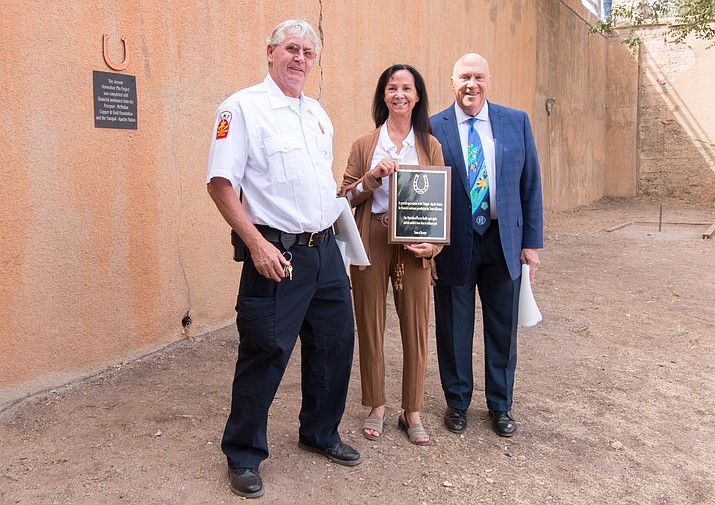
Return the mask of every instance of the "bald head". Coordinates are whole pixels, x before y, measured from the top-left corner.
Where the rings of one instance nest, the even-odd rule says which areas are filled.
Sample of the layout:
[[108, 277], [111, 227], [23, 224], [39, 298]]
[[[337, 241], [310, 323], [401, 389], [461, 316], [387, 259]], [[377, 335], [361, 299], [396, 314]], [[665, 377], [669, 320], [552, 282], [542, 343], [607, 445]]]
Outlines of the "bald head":
[[470, 66], [482, 65], [486, 69], [486, 73], [489, 74], [489, 68], [487, 60], [480, 55], [476, 53], [467, 53], [458, 59], [454, 66], [453, 71], [453, 75], [457, 75], [460, 68], [464, 65], [472, 65]]
[[491, 77], [488, 63], [485, 58], [475, 53], [468, 53], [458, 59], [454, 66], [451, 82], [455, 97], [457, 103], [467, 115], [474, 117], [480, 112], [486, 101], [491, 82]]

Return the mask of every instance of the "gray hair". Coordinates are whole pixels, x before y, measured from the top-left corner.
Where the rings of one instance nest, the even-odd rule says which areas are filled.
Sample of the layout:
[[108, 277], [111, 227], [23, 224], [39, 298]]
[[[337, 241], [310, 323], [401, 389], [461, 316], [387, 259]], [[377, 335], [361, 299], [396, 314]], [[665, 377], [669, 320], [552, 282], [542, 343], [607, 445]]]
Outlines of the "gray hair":
[[287, 36], [298, 37], [306, 39], [314, 44], [316, 54], [319, 54], [322, 46], [320, 40], [310, 24], [303, 20], [286, 20], [279, 24], [273, 31], [266, 41], [267, 46], [277, 47], [284, 41]]

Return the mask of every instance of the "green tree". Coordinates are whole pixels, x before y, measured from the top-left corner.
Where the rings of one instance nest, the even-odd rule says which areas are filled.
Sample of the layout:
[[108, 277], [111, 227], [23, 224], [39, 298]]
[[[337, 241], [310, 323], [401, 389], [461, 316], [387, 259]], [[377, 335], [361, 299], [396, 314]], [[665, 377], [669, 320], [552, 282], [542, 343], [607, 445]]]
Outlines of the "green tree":
[[[648, 25], [668, 24], [667, 35], [670, 41], [683, 44], [687, 37], [692, 34], [699, 39], [715, 41], [715, 0], [635, 0], [630, 2], [619, 3], [612, 6], [610, 15], [603, 21], [596, 23], [591, 29], [591, 33], [611, 33], [624, 28], [627, 34], [623, 39], [623, 43], [634, 51], [642, 42], [637, 33], [637, 28]], [[709, 48], [714, 45], [710, 43]]]

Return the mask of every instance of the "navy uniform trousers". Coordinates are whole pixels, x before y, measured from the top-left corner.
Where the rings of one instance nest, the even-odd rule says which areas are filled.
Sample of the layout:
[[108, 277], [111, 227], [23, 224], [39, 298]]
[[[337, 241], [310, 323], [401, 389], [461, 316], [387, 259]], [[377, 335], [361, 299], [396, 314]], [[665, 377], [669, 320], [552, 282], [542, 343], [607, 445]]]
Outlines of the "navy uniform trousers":
[[441, 381], [447, 405], [453, 408], [466, 410], [471, 402], [473, 387], [473, 376], [472, 355], [476, 301], [475, 286], [478, 290], [482, 309], [484, 342], [485, 392], [488, 409], [496, 411], [506, 411], [511, 410], [516, 360], [518, 301], [521, 279], [512, 280], [508, 271], [500, 240], [498, 223], [494, 220], [482, 237], [474, 231], [471, 263], [466, 281], [463, 286], [438, 285], [434, 289], [434, 297], [436, 320], [436, 343]]
[[[354, 325], [349, 282], [341, 255], [333, 236], [329, 235], [325, 243], [317, 247], [294, 245], [290, 248], [293, 277], [276, 282], [257, 273], [249, 254], [243, 266], [236, 309], [240, 344], [233, 383], [231, 411], [223, 434], [222, 447], [231, 468], [258, 468], [261, 462], [268, 457], [267, 430], [268, 413], [299, 334], [301, 339], [301, 371], [302, 403], [299, 418], [299, 440], [316, 447], [328, 447], [340, 442], [338, 427], [344, 411], [352, 363], [354, 343]], [[280, 243], [273, 243], [282, 251]]]

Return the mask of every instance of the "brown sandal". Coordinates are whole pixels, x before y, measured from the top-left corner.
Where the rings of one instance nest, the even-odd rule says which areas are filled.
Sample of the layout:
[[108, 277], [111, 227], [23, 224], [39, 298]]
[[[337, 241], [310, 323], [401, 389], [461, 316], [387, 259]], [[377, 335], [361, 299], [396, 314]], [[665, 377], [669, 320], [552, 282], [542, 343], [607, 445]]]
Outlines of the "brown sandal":
[[[431, 445], [431, 440], [429, 436], [426, 432], [422, 424], [420, 423], [408, 427], [406, 421], [401, 415], [398, 420], [398, 426], [403, 430], [407, 432], [410, 442], [416, 445], [421, 446], [426, 446]], [[426, 439], [426, 441], [420, 441], [420, 439]]]
[[[382, 434], [384, 421], [382, 417], [376, 415], [372, 415], [367, 417], [365, 421], [362, 429], [362, 433], [365, 438], [369, 440], [375, 441], [380, 439]], [[374, 435], [365, 431], [370, 430], [378, 433], [378, 435]]]

